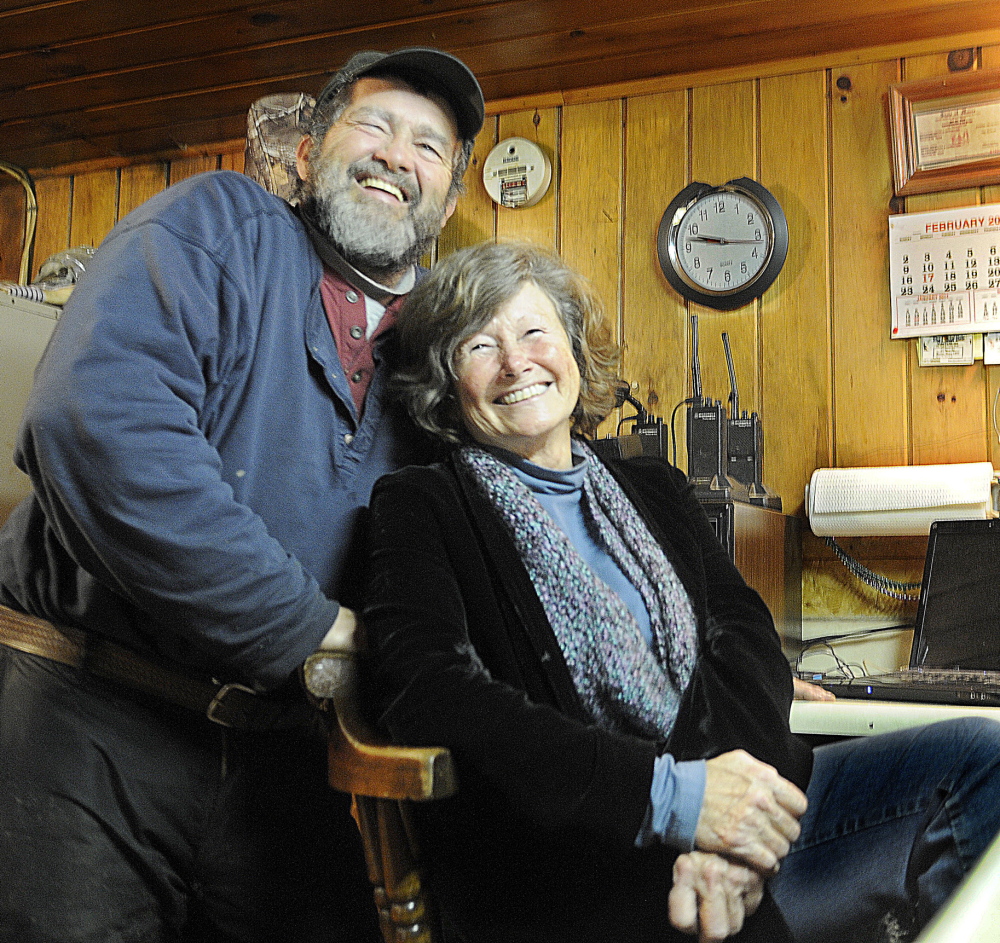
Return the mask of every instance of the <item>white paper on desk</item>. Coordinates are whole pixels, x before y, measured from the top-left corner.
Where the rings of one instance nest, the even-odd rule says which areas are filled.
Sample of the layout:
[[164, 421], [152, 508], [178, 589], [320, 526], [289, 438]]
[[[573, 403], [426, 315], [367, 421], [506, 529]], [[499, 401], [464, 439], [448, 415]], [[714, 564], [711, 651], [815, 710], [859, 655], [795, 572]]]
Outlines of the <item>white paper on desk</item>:
[[812, 531], [816, 536], [840, 536], [917, 535], [928, 534], [932, 521], [948, 519], [980, 519], [993, 516], [992, 485], [995, 473], [990, 462], [935, 465], [816, 469], [806, 489], [806, 509]]

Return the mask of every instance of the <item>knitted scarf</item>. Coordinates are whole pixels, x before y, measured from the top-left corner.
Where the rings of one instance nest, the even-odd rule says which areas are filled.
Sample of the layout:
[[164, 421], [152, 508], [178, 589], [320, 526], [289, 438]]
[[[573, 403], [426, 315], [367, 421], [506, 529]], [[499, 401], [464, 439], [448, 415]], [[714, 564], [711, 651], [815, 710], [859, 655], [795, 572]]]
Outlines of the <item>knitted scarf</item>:
[[581, 504], [585, 522], [600, 547], [607, 552], [640, 593], [650, 615], [653, 645], [648, 645], [632, 613], [616, 593], [597, 577], [524, 483], [499, 459], [477, 447], [464, 447], [457, 453], [461, 464], [497, 510], [517, 548], [559, 644], [579, 696], [595, 722], [609, 728], [656, 739], [666, 738], [676, 719], [680, 697], [690, 680], [697, 653], [696, 623], [689, 597], [670, 563], [630, 501], [600, 461], [588, 455]]

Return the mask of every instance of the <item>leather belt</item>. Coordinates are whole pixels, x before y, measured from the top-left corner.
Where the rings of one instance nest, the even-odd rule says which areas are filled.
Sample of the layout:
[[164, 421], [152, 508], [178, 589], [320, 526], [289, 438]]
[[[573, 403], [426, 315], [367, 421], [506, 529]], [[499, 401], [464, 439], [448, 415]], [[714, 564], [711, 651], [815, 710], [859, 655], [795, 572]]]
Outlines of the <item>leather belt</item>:
[[83, 669], [105, 680], [116, 682], [143, 693], [203, 714], [212, 722], [228, 727], [251, 730], [285, 730], [310, 726], [315, 714], [304, 697], [299, 701], [258, 693], [244, 685], [190, 677], [113, 642], [68, 626], [57, 626], [45, 620], [0, 605], [0, 644], [70, 666]]

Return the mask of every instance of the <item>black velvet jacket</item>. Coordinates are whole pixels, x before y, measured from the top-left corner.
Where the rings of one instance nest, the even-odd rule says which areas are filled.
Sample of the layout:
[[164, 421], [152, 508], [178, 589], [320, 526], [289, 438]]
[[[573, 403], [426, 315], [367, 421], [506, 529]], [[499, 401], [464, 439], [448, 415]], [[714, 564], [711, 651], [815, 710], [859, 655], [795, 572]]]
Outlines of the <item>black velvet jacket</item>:
[[[663, 548], [692, 599], [699, 630], [700, 654], [671, 736], [659, 743], [601, 729], [588, 720], [545, 614], [511, 539], [493, 509], [455, 462], [398, 471], [377, 483], [371, 505], [368, 601], [362, 616], [374, 653], [368, 682], [383, 725], [398, 742], [451, 748], [461, 782], [456, 797], [419, 808], [419, 826], [431, 882], [452, 938], [470, 943], [558, 943], [691, 940], [670, 929], [666, 905], [675, 853], [665, 848], [638, 850], [633, 846], [647, 809], [654, 757], [665, 750], [680, 760], [711, 757], [740, 747], [804, 788], [811, 768], [811, 751], [788, 731], [791, 677], [767, 608], [730, 562], [681, 473], [657, 459], [639, 458], [610, 466]], [[737, 939], [775, 943], [788, 937], [780, 916], [768, 897]]]

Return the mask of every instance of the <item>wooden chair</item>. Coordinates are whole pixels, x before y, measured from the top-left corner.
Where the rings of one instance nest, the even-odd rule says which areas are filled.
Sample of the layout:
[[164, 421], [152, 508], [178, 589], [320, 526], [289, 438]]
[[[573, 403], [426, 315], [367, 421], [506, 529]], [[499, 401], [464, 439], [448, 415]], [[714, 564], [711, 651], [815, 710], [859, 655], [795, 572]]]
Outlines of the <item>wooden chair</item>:
[[440, 938], [436, 926], [436, 917], [422, 883], [419, 852], [410, 822], [409, 803], [440, 799], [454, 794], [457, 786], [451, 755], [446, 748], [410, 748], [391, 745], [370, 730], [358, 706], [356, 683], [356, 651], [347, 649], [318, 651], [305, 662], [304, 675], [307, 690], [329, 714], [329, 785], [353, 796], [354, 814], [360, 831], [385, 943], [438, 943]]

